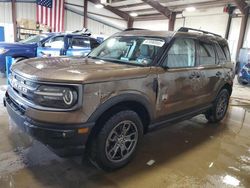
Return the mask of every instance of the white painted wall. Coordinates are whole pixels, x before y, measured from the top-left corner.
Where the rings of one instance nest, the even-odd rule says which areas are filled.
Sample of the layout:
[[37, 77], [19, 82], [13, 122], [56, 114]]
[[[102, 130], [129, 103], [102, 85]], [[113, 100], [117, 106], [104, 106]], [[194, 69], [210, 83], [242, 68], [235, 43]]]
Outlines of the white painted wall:
[[17, 20], [26, 19], [27, 19], [31, 20], [36, 21], [36, 4], [34, 3], [22, 3], [18, 2], [20, 3], [16, 3], [16, 12]]
[[185, 27], [190, 27], [203, 30], [209, 31], [220, 35], [224, 37], [225, 36], [228, 18], [229, 17], [228, 14], [224, 13], [223, 12], [223, 7], [217, 7], [219, 8], [201, 9], [197, 10], [193, 12], [187, 12], [185, 11], [184, 10], [183, 15], [185, 18]]
[[163, 20], [156, 20], [156, 21], [154, 20], [150, 21], [152, 20], [148, 21], [135, 21], [133, 27], [136, 28], [140, 28], [152, 30], [168, 30], [168, 28], [169, 20], [167, 19]]
[[232, 19], [231, 28], [229, 33], [228, 44], [229, 42], [229, 47], [231, 54], [232, 60], [236, 61], [237, 57], [236, 57], [238, 41], [239, 39], [239, 35], [241, 24], [241, 19], [239, 16], [238, 18], [234, 18]]
[[4, 30], [5, 34], [5, 41], [8, 42], [12, 42], [14, 41], [13, 30], [12, 18], [11, 3], [9, 2], [0, 2], [0, 26], [3, 26], [5, 31]]
[[[120, 17], [104, 8], [100, 9], [96, 8], [93, 3], [89, 2], [88, 3], [88, 28], [93, 34], [109, 36], [119, 31], [119, 29], [122, 30], [126, 28], [127, 26], [127, 22]], [[82, 16], [72, 12], [68, 11], [66, 11], [65, 18], [66, 23], [65, 21], [66, 30], [69, 31], [78, 30], [82, 28], [83, 24], [83, 18]], [[75, 4], [83, 6], [83, 1], [81, 0], [66, 0], [66, 2]], [[83, 9], [82, 7], [78, 7], [67, 5], [70, 8], [74, 10], [83, 14]], [[104, 16], [109, 16], [109, 18], [108, 18]], [[99, 15], [94, 15], [96, 14], [101, 14]], [[90, 14], [93, 13], [95, 14]]]
[[[117, 32], [119, 32], [119, 30], [105, 24], [99, 22], [93, 19], [88, 18], [88, 28], [94, 36], [95, 35], [101, 36], [105, 38], [106, 38], [113, 34]], [[69, 32], [82, 29], [83, 25], [83, 16], [77, 14], [70, 11], [66, 10], [65, 15], [65, 26], [66, 26], [65, 30], [68, 32]]]

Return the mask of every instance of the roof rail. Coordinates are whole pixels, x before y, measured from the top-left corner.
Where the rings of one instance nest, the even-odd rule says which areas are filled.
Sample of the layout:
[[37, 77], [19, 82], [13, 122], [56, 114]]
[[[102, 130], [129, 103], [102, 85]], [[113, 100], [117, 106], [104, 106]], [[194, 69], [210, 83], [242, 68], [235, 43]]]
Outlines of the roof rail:
[[217, 34], [202, 30], [196, 29], [185, 27], [180, 27], [182, 28], [178, 29], [178, 32], [185, 32], [194, 31], [199, 32], [210, 35], [213, 35], [217, 37], [222, 37], [222, 36]]
[[147, 29], [137, 28], [128, 28], [123, 31], [127, 31], [140, 30], [145, 30]]

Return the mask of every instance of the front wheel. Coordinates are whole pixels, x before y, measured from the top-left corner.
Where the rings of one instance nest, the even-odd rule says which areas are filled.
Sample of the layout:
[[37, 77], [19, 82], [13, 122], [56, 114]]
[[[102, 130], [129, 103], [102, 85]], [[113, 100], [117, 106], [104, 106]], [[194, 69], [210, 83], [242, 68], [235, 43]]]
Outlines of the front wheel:
[[219, 94], [216, 99], [214, 105], [213, 103], [213, 107], [205, 114], [207, 120], [212, 123], [216, 123], [221, 121], [225, 116], [228, 108], [229, 100], [230, 96], [228, 91], [227, 89], [223, 89]]
[[143, 126], [141, 121], [139, 117], [135, 112], [128, 110], [119, 112], [107, 120], [103, 127], [95, 139], [94, 137], [89, 149], [90, 151], [89, 156], [91, 161], [97, 166], [106, 170], [112, 170], [120, 168], [127, 164], [131, 160], [135, 154], [135, 152], [143, 134]]

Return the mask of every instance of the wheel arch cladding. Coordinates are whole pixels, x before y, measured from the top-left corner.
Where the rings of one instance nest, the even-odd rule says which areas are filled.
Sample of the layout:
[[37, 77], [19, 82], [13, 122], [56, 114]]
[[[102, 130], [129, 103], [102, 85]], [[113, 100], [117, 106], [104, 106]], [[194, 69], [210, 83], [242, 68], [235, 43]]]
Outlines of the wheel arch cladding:
[[96, 111], [92, 114], [88, 120], [90, 122], [96, 122], [91, 133], [91, 135], [98, 133], [102, 127], [104, 123], [105, 122], [114, 114], [121, 111], [126, 110], [130, 110], [136, 112], [140, 118], [143, 124], [144, 128], [144, 133], [146, 133], [149, 125], [153, 117], [151, 116], [153, 115], [152, 108], [148, 100], [144, 97], [140, 95], [136, 94], [121, 94], [123, 95], [116, 96], [111, 98], [104, 103], [100, 105]]
[[[232, 85], [231, 85], [228, 83], [226, 83], [220, 90], [219, 92], [224, 89], [227, 89], [229, 91], [230, 97], [232, 93]], [[218, 94], [219, 94], [219, 93], [218, 92]]]

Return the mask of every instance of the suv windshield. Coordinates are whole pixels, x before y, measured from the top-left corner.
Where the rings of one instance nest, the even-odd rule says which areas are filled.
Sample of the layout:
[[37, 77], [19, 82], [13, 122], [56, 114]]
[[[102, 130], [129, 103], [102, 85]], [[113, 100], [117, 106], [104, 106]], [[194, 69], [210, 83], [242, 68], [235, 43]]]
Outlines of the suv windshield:
[[103, 60], [107, 60], [113, 62], [129, 63], [137, 65], [147, 65], [151, 63], [154, 59], [161, 48], [165, 43], [165, 40], [161, 39], [162, 38], [142, 37], [121, 36], [117, 37], [113, 37], [108, 39], [98, 47], [89, 54], [89, 57]]
[[19, 41], [21, 43], [28, 44], [37, 43], [44, 39], [48, 37], [47, 35], [34, 35], [36, 36], [27, 37], [29, 38]]

